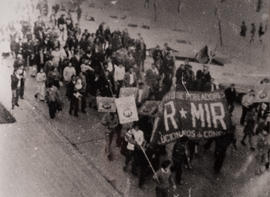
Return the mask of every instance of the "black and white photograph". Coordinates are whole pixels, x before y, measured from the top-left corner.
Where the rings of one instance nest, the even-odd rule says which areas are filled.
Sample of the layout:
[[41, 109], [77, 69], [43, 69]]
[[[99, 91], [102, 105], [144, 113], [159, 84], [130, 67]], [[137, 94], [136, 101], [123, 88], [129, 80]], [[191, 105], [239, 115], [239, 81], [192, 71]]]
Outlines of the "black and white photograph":
[[270, 12], [270, 0], [0, 0], [0, 197], [270, 197]]

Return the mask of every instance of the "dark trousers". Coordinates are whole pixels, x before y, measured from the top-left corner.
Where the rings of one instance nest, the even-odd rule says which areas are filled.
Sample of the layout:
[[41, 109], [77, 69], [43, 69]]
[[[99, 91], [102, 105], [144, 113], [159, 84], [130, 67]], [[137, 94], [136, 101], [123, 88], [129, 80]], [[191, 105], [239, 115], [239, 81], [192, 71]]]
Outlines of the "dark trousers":
[[168, 197], [169, 195], [169, 189], [167, 188], [162, 188], [156, 187], [156, 197]]
[[81, 111], [84, 112], [85, 112], [86, 106], [86, 93], [83, 93], [82, 97], [81, 98]]
[[130, 150], [128, 150], [126, 151], [125, 160], [125, 167], [127, 167], [130, 162], [134, 157], [134, 151]]
[[146, 177], [148, 174], [148, 166], [140, 166], [139, 171], [139, 187], [142, 187], [144, 185]]
[[48, 104], [49, 110], [49, 114], [51, 119], [55, 118], [55, 116], [57, 109], [57, 102], [55, 101], [49, 101]]
[[24, 79], [21, 79], [21, 85], [19, 90], [19, 94], [20, 98], [23, 98], [24, 96], [24, 91], [25, 83]]
[[246, 115], [248, 111], [248, 108], [244, 106], [242, 106], [242, 114], [240, 120], [240, 124], [243, 125], [245, 120]]
[[74, 110], [74, 115], [77, 116], [78, 116], [79, 104], [79, 99], [78, 99], [75, 97], [73, 95], [70, 101], [70, 107], [69, 112], [72, 116], [72, 114]]
[[207, 141], [204, 145], [204, 149], [205, 151], [210, 149], [212, 144], [214, 141], [214, 139], [210, 138], [211, 139], [207, 139]]
[[228, 101], [228, 109], [229, 113], [232, 113], [234, 110], [234, 103], [232, 102], [229, 103]]
[[215, 173], [219, 173], [222, 167], [226, 154], [226, 150], [221, 150], [223, 151], [216, 151], [215, 155], [215, 159], [214, 168]]
[[176, 184], [180, 184], [181, 183], [182, 173], [182, 167], [184, 159], [184, 157], [182, 161], [174, 160], [173, 161], [173, 170], [174, 170], [176, 174], [175, 175], [175, 180]]
[[17, 103], [18, 105], [19, 95], [19, 88], [18, 88], [14, 90], [12, 90], [12, 107], [14, 107]]

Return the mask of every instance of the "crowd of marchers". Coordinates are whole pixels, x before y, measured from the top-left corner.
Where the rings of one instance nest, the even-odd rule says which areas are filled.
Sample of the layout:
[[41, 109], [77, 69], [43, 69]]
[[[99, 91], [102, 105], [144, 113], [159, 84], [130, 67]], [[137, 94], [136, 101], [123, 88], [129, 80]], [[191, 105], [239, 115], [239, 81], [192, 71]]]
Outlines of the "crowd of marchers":
[[[214, 91], [220, 88], [211, 76], [208, 65], [204, 65], [202, 70], [198, 70], [195, 75], [191, 65], [187, 60], [176, 69], [175, 58], [170, 47], [165, 43], [163, 48], [158, 46], [149, 51], [140, 33], [136, 39], [130, 37], [127, 29], [112, 31], [107, 24], [101, 23], [96, 31], [92, 33], [86, 29], [82, 31], [79, 24], [81, 19], [81, 11], [77, 11], [77, 20], [72, 17], [72, 11], [60, 6], [53, 6], [52, 15], [45, 17], [40, 15], [32, 27], [22, 22], [22, 32], [11, 34], [10, 46], [12, 55], [15, 59], [14, 64], [14, 71], [11, 77], [12, 101], [12, 108], [19, 105], [19, 99], [24, 99], [24, 87], [28, 69], [30, 76], [36, 79], [36, 89], [35, 96], [38, 101], [47, 102], [50, 118], [55, 118], [58, 112], [62, 111], [63, 103], [68, 102], [69, 114], [76, 117], [87, 112], [87, 108], [97, 109], [96, 97], [119, 97], [121, 87], [138, 87], [138, 93], [136, 103], [139, 108], [145, 100], [161, 100], [165, 94], [174, 88], [178, 91], [200, 91], [207, 92]], [[237, 150], [237, 140], [235, 134], [235, 124], [231, 129], [232, 135], [222, 138], [211, 139], [205, 142], [189, 140], [186, 136], [180, 139], [173, 146], [172, 157], [167, 160], [161, 160], [162, 156], [166, 155], [166, 145], [149, 144], [154, 121], [154, 117], [140, 116], [138, 122], [127, 126], [120, 125], [117, 113], [106, 113], [101, 122], [104, 126], [106, 146], [105, 153], [109, 161], [113, 161], [112, 144], [114, 136], [116, 136], [116, 145], [125, 157], [124, 171], [128, 172], [131, 163], [131, 173], [139, 178], [138, 184], [141, 189], [147, 178], [153, 175], [147, 156], [155, 172], [154, 177], [157, 183], [157, 196], [166, 196], [170, 187], [182, 184], [182, 172], [184, 167], [192, 170], [192, 162], [194, 158], [194, 154], [198, 153], [198, 148], [209, 149], [212, 143], [216, 142], [214, 169], [216, 173], [220, 172], [228, 146], [232, 143]], [[242, 114], [240, 122], [244, 127], [244, 135], [241, 141], [242, 145], [246, 146], [245, 138], [248, 138], [251, 151], [257, 151], [259, 157], [258, 161], [259, 165], [258, 174], [269, 168], [270, 143], [269, 138], [269, 103], [252, 103], [256, 93], [252, 90], [242, 98]], [[230, 113], [233, 113], [238, 94], [233, 84], [224, 90]], [[150, 69], [144, 65], [148, 53], [152, 58]], [[256, 143], [252, 142], [256, 135], [258, 139]], [[80, 10], [80, 5], [76, 5], [76, 10]], [[65, 90], [65, 94], [60, 93], [60, 89]]]

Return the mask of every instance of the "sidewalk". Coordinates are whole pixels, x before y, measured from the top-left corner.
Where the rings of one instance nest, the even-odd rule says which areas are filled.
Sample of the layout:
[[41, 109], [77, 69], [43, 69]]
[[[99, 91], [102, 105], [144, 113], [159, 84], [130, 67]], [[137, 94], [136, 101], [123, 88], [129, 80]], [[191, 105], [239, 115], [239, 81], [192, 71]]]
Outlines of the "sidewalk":
[[[10, 124], [0, 124], [0, 167], [0, 196], [21, 197], [119, 197], [122, 195], [115, 190], [104, 176], [102, 176], [93, 164], [87, 161], [69, 141], [65, 136], [61, 135], [57, 127], [46, 117], [47, 113], [45, 103], [43, 106], [45, 110], [41, 112], [32, 105], [34, 101], [30, 99], [33, 95], [30, 89], [35, 87], [35, 83], [31, 83], [31, 79], [26, 82], [25, 99], [19, 101], [20, 106], [11, 111], [11, 112], [16, 119], [16, 123]], [[4, 72], [4, 65], [1, 71], [1, 77], [0, 101], [4, 104], [7, 109], [10, 109], [10, 79], [6, 76], [10, 76], [8, 71]]]

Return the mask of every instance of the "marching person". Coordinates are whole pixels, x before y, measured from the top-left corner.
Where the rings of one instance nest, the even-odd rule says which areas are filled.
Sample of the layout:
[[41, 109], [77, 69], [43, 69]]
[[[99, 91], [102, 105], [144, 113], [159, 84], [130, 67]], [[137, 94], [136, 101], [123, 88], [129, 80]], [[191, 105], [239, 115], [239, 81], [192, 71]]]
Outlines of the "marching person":
[[37, 91], [35, 95], [35, 98], [37, 98], [41, 101], [44, 101], [45, 99], [46, 89], [45, 85], [46, 79], [46, 75], [42, 67], [40, 70], [41, 71], [37, 73], [36, 78], [37, 84], [37, 88], [36, 92]]
[[246, 37], [247, 27], [244, 20], [243, 22], [242, 20], [242, 23], [240, 29], [240, 36], [244, 38]]
[[173, 166], [172, 170], [176, 172], [175, 179], [176, 184], [183, 184], [181, 183], [182, 175], [182, 169], [183, 165], [187, 165], [189, 169], [192, 169], [190, 162], [188, 145], [188, 138], [184, 136], [185, 137], [178, 139], [173, 148], [172, 156]]
[[264, 24], [260, 23], [258, 31], [258, 35], [260, 43], [262, 43], [262, 37], [265, 33], [265, 28], [264, 30], [263, 25]]
[[109, 112], [105, 114], [102, 119], [101, 124], [106, 127], [105, 134], [105, 144], [106, 142], [105, 148], [105, 152], [109, 161], [112, 161], [113, 159], [113, 155], [111, 149], [111, 145], [113, 138], [113, 137], [116, 132], [116, 130], [119, 124], [119, 122], [117, 114], [112, 112]]
[[70, 105], [69, 113], [71, 116], [74, 110], [74, 116], [76, 117], [80, 116], [78, 115], [79, 107], [79, 103], [81, 99], [82, 95], [80, 92], [83, 86], [82, 84], [82, 80], [79, 78], [77, 78], [75, 82], [74, 86], [71, 90]]
[[254, 23], [252, 23], [251, 26], [250, 35], [251, 33], [250, 43], [254, 42], [254, 38], [256, 33], [256, 27]]
[[18, 100], [19, 100], [19, 96], [20, 80], [20, 71], [15, 69], [14, 70], [14, 71], [12, 75], [11, 76], [11, 82], [12, 98], [12, 108], [13, 110], [15, 105], [19, 107]]
[[269, 133], [265, 130], [264, 130], [259, 134], [257, 142], [257, 151], [258, 149], [257, 156], [258, 168], [256, 172], [257, 175], [259, 175], [263, 173], [266, 169], [269, 169], [269, 159], [270, 138]]
[[24, 92], [25, 86], [26, 72], [24, 66], [22, 66], [19, 68], [20, 74], [20, 84], [19, 93], [20, 99], [24, 99]]
[[245, 118], [248, 111], [251, 107], [255, 98], [255, 94], [254, 90], [250, 90], [246, 95], [244, 95], [241, 102], [242, 106], [242, 114], [240, 120], [240, 124], [243, 125], [244, 125]]
[[136, 158], [140, 152], [140, 145], [141, 147], [144, 141], [144, 133], [139, 128], [139, 126], [136, 122], [133, 127], [129, 130], [127, 132], [125, 136], [125, 140], [128, 142], [127, 147], [127, 151], [126, 156], [125, 165], [123, 168], [124, 171], [127, 171], [128, 167], [128, 165], [133, 158], [132, 167], [132, 173], [135, 175], [137, 175], [137, 162], [134, 160], [138, 159]]
[[176, 186], [170, 169], [171, 163], [169, 160], [164, 160], [166, 161], [162, 162], [161, 167], [156, 173], [153, 177], [157, 184], [156, 189], [156, 197], [169, 197], [169, 190], [171, 187], [172, 185], [173, 189], [176, 189]]
[[60, 93], [57, 87], [53, 84], [48, 84], [47, 93], [47, 102], [49, 109], [49, 114], [51, 119], [54, 119], [57, 111], [61, 111], [62, 109], [60, 105], [61, 105], [60, 102]]
[[244, 135], [241, 141], [241, 144], [245, 146], [246, 145], [245, 141], [246, 137], [248, 137], [250, 146], [250, 150], [253, 151], [255, 150], [252, 143], [252, 138], [255, 133], [256, 119], [256, 110], [255, 108], [251, 108], [247, 113], [246, 118], [245, 116], [244, 131], [243, 129]]
[[236, 100], [236, 94], [235, 85], [233, 84], [231, 84], [230, 87], [229, 86], [226, 90], [225, 88], [225, 96], [227, 101], [229, 112], [232, 113], [234, 109], [234, 103]]

